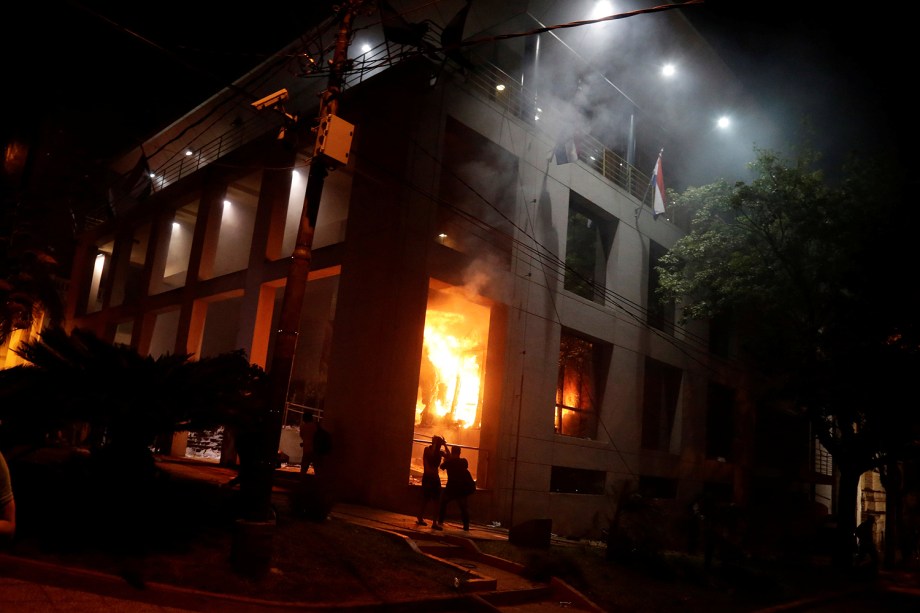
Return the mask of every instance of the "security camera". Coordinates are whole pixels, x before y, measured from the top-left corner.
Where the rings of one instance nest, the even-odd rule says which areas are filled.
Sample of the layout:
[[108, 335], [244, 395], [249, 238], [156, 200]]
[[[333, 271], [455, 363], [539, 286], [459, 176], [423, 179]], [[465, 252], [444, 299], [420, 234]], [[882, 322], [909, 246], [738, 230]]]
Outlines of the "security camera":
[[258, 110], [274, 107], [288, 100], [289, 96], [287, 89], [282, 89], [252, 103], [251, 106]]

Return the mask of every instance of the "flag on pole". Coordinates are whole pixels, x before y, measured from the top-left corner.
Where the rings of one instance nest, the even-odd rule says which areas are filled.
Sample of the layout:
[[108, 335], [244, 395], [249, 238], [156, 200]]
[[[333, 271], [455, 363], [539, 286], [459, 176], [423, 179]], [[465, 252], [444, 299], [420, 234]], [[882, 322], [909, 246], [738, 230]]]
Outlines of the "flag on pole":
[[653, 218], [657, 220], [658, 216], [665, 212], [665, 191], [662, 170], [662, 149], [659, 153], [655, 167], [652, 174], [651, 183], [654, 189], [653, 210]]

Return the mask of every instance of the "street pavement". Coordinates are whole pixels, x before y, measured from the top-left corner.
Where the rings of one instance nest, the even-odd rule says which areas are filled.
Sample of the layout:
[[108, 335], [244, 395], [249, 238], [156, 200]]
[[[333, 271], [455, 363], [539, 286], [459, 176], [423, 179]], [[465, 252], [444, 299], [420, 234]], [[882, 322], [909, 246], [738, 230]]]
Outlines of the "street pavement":
[[[148, 582], [143, 589], [136, 588], [123, 578], [80, 568], [65, 567], [0, 553], [0, 613], [276, 613], [280, 611], [358, 611], [345, 605], [336, 607], [283, 603], [229, 596]], [[920, 611], [920, 585], [914, 577], [889, 575], [885, 583], [893, 587], [895, 597], [875, 598], [863, 594], [847, 596], [831, 595], [826, 598], [803, 600], [764, 610], [759, 613], [775, 613], [791, 611], [885, 612]], [[422, 545], [428, 533], [415, 525], [415, 517], [357, 505], [337, 504], [332, 513], [337, 518], [366, 526], [417, 536], [416, 541]], [[162, 463], [163, 468], [175, 474], [224, 483], [233, 471], [199, 462], [168, 461]], [[518, 609], [496, 608], [474, 600], [464, 602], [410, 603], [386, 608], [390, 611], [459, 611], [466, 610], [505, 611]], [[508, 529], [472, 523], [468, 533], [448, 525], [447, 533], [476, 540], [491, 539], [508, 540]], [[520, 609], [530, 611], [541, 611], [560, 607], [563, 603], [545, 603], [545, 607]], [[595, 610], [590, 603], [584, 603], [584, 610]], [[287, 476], [282, 469], [281, 482]]]

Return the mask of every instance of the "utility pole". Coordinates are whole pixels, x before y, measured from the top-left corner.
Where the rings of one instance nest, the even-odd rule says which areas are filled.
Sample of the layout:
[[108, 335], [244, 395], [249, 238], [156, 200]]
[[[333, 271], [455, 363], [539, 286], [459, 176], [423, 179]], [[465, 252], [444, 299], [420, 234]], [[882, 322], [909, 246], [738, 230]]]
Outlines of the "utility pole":
[[340, 8], [341, 16], [326, 89], [321, 95], [315, 139], [303, 209], [286, 281], [268, 380], [269, 386], [267, 420], [258, 434], [258, 446], [255, 452], [252, 483], [240, 485], [251, 489], [244, 497], [243, 517], [238, 523], [238, 539], [233, 544], [241, 549], [234, 559], [246, 559], [244, 572], [260, 574], [268, 570], [272, 551], [270, 535], [274, 529], [274, 519], [271, 501], [275, 465], [279, 446], [301, 315], [312, 256], [311, 252], [315, 227], [325, 179], [328, 173], [330, 161], [324, 153], [324, 127], [334, 122], [348, 61], [347, 53], [354, 17], [363, 0], [347, 0]]

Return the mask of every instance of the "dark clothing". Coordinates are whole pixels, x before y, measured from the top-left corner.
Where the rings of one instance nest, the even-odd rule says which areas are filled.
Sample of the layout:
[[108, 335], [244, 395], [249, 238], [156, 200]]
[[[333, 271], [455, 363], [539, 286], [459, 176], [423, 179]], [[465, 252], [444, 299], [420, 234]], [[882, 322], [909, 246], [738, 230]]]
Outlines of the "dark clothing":
[[425, 500], [439, 500], [441, 493], [441, 483], [440, 478], [436, 475], [424, 474], [422, 477], [422, 495]]
[[441, 493], [441, 480], [438, 472], [441, 461], [444, 457], [444, 452], [432, 445], [430, 445], [423, 450], [423, 462], [422, 491], [424, 500], [439, 500]]
[[468, 468], [468, 461], [457, 454], [453, 454], [444, 460], [442, 467], [447, 472], [448, 478], [441, 500], [439, 515], [439, 523], [443, 524], [446, 514], [447, 507], [450, 502], [456, 501], [460, 509], [464, 530], [469, 530], [469, 516], [467, 500], [468, 496], [475, 492], [475, 483]]
[[872, 564], [877, 564], [879, 556], [874, 541], [874, 530], [875, 518], [870, 516], [867, 520], [861, 523], [856, 529], [854, 534], [857, 539], [857, 561], [861, 561], [868, 556]]
[[[427, 525], [424, 521], [423, 515], [428, 502], [433, 500], [437, 506], [440, 497], [442, 488], [439, 472], [441, 461], [445, 454], [441, 447], [443, 440], [438, 437], [433, 437], [432, 443], [423, 450], [422, 500], [417, 517], [417, 525]], [[437, 514], [433, 519], [437, 528]]]
[[468, 469], [468, 461], [464, 458], [457, 456], [452, 456], [445, 459], [443, 466], [447, 474], [448, 478], [445, 488], [445, 492], [449, 497], [454, 498], [470, 495], [475, 492], [475, 483]]

